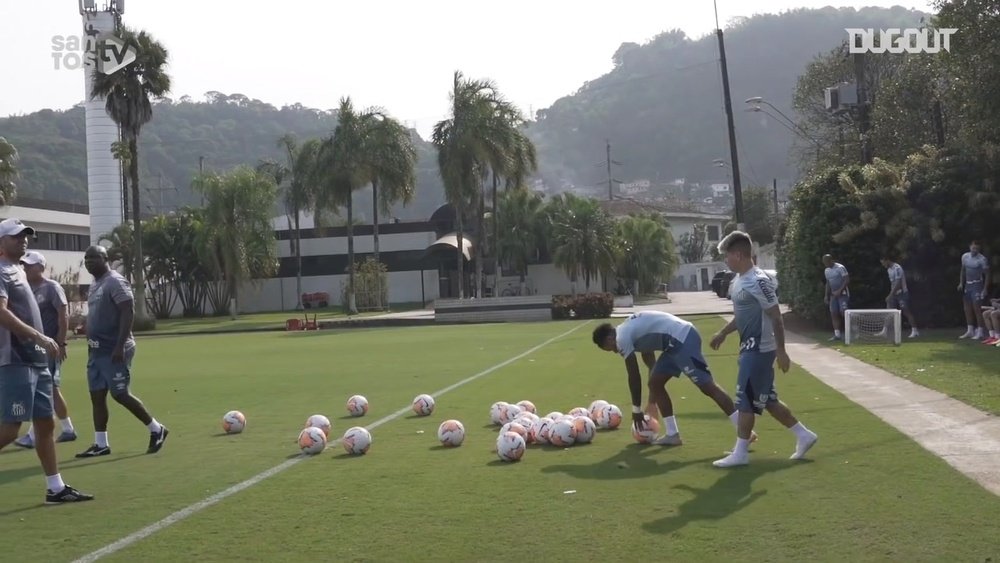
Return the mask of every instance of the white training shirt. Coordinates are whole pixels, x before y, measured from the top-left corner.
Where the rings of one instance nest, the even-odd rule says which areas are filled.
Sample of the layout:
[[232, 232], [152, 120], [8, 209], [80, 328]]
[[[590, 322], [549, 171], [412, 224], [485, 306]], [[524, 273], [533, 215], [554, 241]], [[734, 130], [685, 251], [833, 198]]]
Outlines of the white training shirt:
[[625, 322], [616, 328], [616, 336], [619, 352], [623, 357], [627, 357], [636, 352], [652, 352], [666, 350], [682, 344], [687, 337], [693, 326], [690, 322], [669, 313], [651, 310], [636, 313], [628, 317]]

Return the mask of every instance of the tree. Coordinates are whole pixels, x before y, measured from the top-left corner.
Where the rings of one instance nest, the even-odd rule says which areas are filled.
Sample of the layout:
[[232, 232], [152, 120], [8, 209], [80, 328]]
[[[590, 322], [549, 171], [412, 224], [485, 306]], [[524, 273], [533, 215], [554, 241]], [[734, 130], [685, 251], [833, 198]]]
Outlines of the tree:
[[544, 241], [544, 207], [540, 194], [523, 189], [512, 189], [504, 192], [500, 195], [495, 224], [500, 234], [497, 240], [496, 255], [510, 265], [516, 271], [520, 278], [522, 294], [529, 263], [537, 259], [540, 248]]
[[663, 280], [671, 278], [678, 265], [678, 259], [671, 231], [661, 218], [636, 216], [626, 218], [618, 222], [616, 235], [619, 245], [617, 264], [617, 273], [620, 279], [638, 282], [639, 293], [655, 293]]
[[593, 199], [579, 197], [570, 193], [564, 193], [554, 198], [547, 207], [548, 221], [551, 229], [547, 235], [550, 240], [554, 265], [562, 269], [570, 278], [575, 292], [575, 282], [579, 276], [583, 275], [586, 292], [590, 291], [590, 283], [601, 275], [610, 273], [614, 271], [615, 222]]
[[205, 226], [201, 243], [203, 251], [216, 278], [218, 291], [213, 304], [218, 314], [228, 308], [232, 316], [237, 313], [236, 302], [241, 284], [272, 275], [277, 269], [276, 243], [271, 217], [272, 209], [277, 197], [277, 187], [270, 175], [242, 166], [224, 174], [207, 173], [196, 176], [194, 188], [205, 196], [204, 221]]
[[696, 224], [691, 232], [682, 234], [678, 242], [678, 248], [679, 254], [684, 263], [694, 263], [701, 262], [709, 253], [706, 229], [705, 225], [701, 224]]
[[373, 208], [373, 253], [375, 262], [379, 262], [379, 211], [389, 213], [391, 206], [397, 202], [402, 202], [405, 206], [413, 200], [416, 178], [416, 167], [417, 154], [410, 133], [398, 120], [380, 114], [375, 116], [375, 122], [368, 138], [368, 145], [364, 152], [364, 157], [368, 160], [371, 177]]
[[106, 97], [106, 112], [119, 127], [123, 140], [129, 144], [129, 181], [131, 192], [132, 216], [135, 248], [134, 257], [137, 263], [134, 269], [135, 313], [135, 327], [141, 330], [155, 327], [155, 321], [147, 314], [145, 298], [145, 284], [142, 265], [143, 260], [139, 194], [138, 141], [141, 129], [151, 120], [153, 111], [151, 100], [163, 98], [170, 90], [170, 78], [165, 71], [168, 58], [167, 50], [150, 35], [144, 31], [136, 32], [127, 28], [122, 28], [119, 35], [126, 47], [136, 52], [136, 61], [111, 74], [95, 73], [91, 99]]
[[[507, 167], [493, 173], [493, 189], [492, 194], [493, 216], [498, 217], [500, 213], [498, 194], [498, 172], [503, 176], [506, 190], [526, 190], [525, 179], [531, 174], [537, 171], [538, 167], [536, 148], [530, 139], [519, 130], [515, 130], [512, 138], [513, 144], [510, 148], [509, 158], [506, 163]], [[499, 282], [500, 268], [500, 221], [494, 219], [492, 223], [493, 227], [494, 254], [494, 278], [493, 295], [496, 296]], [[519, 120], [511, 125], [520, 125]], [[522, 275], [522, 286], [524, 280]]]
[[[748, 187], [743, 190], [744, 220], [748, 234], [753, 242], [764, 245], [774, 242], [777, 219], [775, 212], [773, 194], [770, 189], [761, 187]], [[737, 222], [734, 216], [732, 221], [726, 225], [725, 232], [727, 234], [735, 230]]]
[[9, 206], [16, 196], [16, 185], [14, 181], [18, 176], [18, 172], [16, 164], [18, 159], [18, 153], [15, 147], [2, 136], [0, 136], [0, 206]]

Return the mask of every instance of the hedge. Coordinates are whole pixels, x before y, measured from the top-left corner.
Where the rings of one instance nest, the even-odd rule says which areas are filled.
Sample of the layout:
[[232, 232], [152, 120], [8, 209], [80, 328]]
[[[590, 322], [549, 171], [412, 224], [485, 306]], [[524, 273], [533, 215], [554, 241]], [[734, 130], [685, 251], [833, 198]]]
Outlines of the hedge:
[[552, 299], [552, 318], [556, 320], [571, 319], [592, 319], [609, 318], [613, 312], [614, 304], [614, 296], [610, 293], [588, 293], [575, 295], [554, 295]]

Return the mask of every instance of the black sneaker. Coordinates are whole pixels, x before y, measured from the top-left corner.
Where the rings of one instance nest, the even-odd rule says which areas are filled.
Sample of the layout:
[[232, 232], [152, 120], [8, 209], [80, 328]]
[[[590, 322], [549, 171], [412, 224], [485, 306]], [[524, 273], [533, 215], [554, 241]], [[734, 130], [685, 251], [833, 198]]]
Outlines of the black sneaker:
[[93, 500], [94, 496], [89, 494], [83, 493], [67, 485], [61, 491], [57, 493], [47, 490], [45, 504], [48, 505], [55, 505]]
[[85, 451], [79, 454], [76, 454], [75, 458], [87, 458], [110, 455], [111, 454], [111, 450], [109, 446], [101, 447], [96, 444], [93, 444]]
[[158, 452], [162, 447], [169, 433], [168, 429], [164, 426], [161, 425], [160, 433], [151, 433], [147, 454], [153, 454]]

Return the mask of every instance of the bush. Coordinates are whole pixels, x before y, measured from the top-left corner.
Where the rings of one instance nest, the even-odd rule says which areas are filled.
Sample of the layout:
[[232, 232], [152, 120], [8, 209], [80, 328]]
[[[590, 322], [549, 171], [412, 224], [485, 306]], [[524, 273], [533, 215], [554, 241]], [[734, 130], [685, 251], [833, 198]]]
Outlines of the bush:
[[[362, 262], [357, 265], [355, 276], [355, 305], [359, 311], [383, 310], [388, 307], [388, 293], [387, 266], [383, 263], [375, 261], [373, 257], [369, 256]], [[349, 308], [349, 282], [345, 280], [341, 293], [341, 305], [346, 312]], [[350, 265], [346, 271], [350, 272]]]
[[614, 307], [614, 296], [610, 293], [588, 293], [576, 295], [554, 295], [552, 303], [552, 318], [557, 320], [570, 319], [597, 319], [610, 317]]

